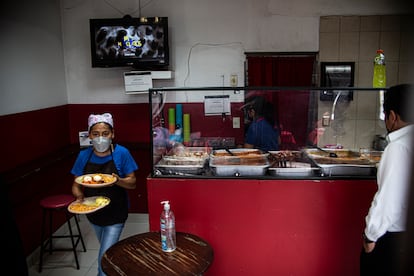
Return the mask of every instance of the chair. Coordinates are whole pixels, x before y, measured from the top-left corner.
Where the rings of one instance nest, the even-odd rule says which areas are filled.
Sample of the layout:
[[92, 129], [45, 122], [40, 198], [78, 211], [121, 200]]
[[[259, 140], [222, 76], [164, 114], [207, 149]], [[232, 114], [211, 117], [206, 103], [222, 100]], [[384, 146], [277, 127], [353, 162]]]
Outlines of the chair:
[[[76, 250], [79, 242], [80, 241], [82, 245], [84, 253], [86, 249], [80, 229], [77, 216], [74, 216], [77, 230], [77, 234], [73, 233], [70, 221], [72, 215], [67, 209], [70, 203], [74, 201], [74, 197], [71, 195], [62, 194], [60, 195], [55, 195], [51, 196], [41, 199], [40, 204], [43, 214], [42, 218], [41, 235], [40, 257], [39, 268], [39, 272], [43, 271], [42, 270], [43, 260], [43, 254], [46, 249], [50, 254], [55, 251], [73, 251], [76, 263], [76, 268], [79, 269], [79, 263]], [[53, 216], [55, 212], [64, 212], [66, 217], [66, 222], [69, 229], [69, 234], [61, 235], [53, 235]], [[53, 240], [62, 238], [70, 238], [72, 246], [71, 248], [55, 248], [53, 245]], [[47, 240], [44, 241], [46, 233], [47, 215], [49, 215], [49, 231]]]

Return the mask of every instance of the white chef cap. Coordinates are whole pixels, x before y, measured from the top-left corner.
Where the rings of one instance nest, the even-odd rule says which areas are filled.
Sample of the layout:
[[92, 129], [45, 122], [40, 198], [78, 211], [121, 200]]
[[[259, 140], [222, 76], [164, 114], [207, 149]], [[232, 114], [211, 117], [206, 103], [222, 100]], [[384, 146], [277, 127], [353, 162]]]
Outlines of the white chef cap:
[[109, 113], [105, 113], [101, 114], [91, 114], [88, 119], [88, 132], [92, 126], [98, 123], [105, 123], [109, 124], [113, 129], [113, 119], [111, 114]]

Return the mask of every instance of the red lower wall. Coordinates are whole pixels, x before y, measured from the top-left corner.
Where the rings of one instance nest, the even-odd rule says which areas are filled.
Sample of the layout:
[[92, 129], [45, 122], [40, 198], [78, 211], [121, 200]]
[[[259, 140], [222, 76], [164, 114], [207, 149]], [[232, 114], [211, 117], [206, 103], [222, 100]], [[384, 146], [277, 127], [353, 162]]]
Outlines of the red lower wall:
[[5, 172], [53, 153], [71, 145], [75, 145], [79, 143], [78, 131], [87, 130], [87, 120], [90, 113], [98, 113], [109, 112], [113, 114], [115, 122], [116, 134], [115, 141], [121, 143], [140, 143], [149, 145], [150, 137], [150, 124], [148, 104], [144, 103], [142, 104], [89, 104], [67, 105], [20, 113], [8, 115], [0, 116], [0, 124], [7, 133], [3, 138], [3, 155], [8, 158], [1, 161], [0, 172]]
[[214, 250], [214, 260], [206, 275], [247, 275], [273, 275], [312, 276], [331, 275], [340, 276], [359, 275], [359, 255], [361, 247], [361, 236], [365, 216], [376, 188], [375, 180], [283, 180], [165, 179], [147, 178], [150, 226], [150, 230], [159, 232], [159, 218], [162, 208], [160, 201], [169, 199], [176, 218], [176, 230], [197, 235], [209, 242]]
[[26, 163], [45, 156], [66, 147], [70, 144], [69, 114], [69, 107], [66, 105], [55, 107], [38, 110], [8, 115], [0, 116], [0, 124], [4, 132], [2, 139], [2, 153], [6, 158], [1, 159], [0, 173], [6, 171], [10, 170]]
[[111, 113], [114, 119], [115, 141], [126, 143], [142, 143], [150, 145], [150, 112], [148, 103], [141, 103], [139, 104], [73, 104], [69, 105], [68, 117], [70, 118], [68, 127], [70, 131], [70, 139], [71, 143], [79, 143], [78, 131], [82, 131], [87, 130], [87, 122], [89, 114], [99, 114], [107, 112]]
[[[58, 193], [71, 193], [72, 176], [70, 171], [79, 149], [78, 131], [87, 130], [87, 119], [90, 114], [109, 112], [114, 116], [115, 142], [125, 145], [131, 152], [140, 167], [137, 173], [137, 189], [129, 191], [131, 202], [130, 212], [147, 213], [147, 200], [146, 179], [151, 171], [150, 140], [150, 111], [148, 103], [136, 103], [134, 104], [72, 104], [13, 114], [0, 116], [0, 124], [5, 132], [2, 141], [2, 154], [5, 158], [1, 159], [0, 173], [3, 179], [11, 207], [12, 212], [18, 226], [23, 243], [25, 254], [30, 254], [40, 243], [40, 226], [34, 229], [32, 225], [38, 225], [41, 220], [41, 210], [39, 206], [39, 200], [43, 197]], [[191, 125], [192, 131], [200, 131], [204, 128], [212, 131], [203, 133], [204, 136], [229, 136], [233, 130], [228, 116], [224, 122], [221, 116], [214, 116], [205, 118], [202, 103], [189, 105], [183, 111], [192, 115]], [[240, 108], [236, 105], [232, 111], [233, 115], [241, 116]], [[61, 225], [61, 220], [56, 220], [55, 230]], [[237, 138], [241, 139], [242, 127]]]
[[[5, 172], [53, 153], [71, 145], [75, 145], [79, 143], [78, 131], [87, 130], [87, 118], [92, 113], [100, 113], [109, 112], [114, 116], [115, 141], [121, 143], [145, 144], [149, 147], [151, 137], [150, 133], [151, 125], [150, 111], [148, 102], [136, 104], [73, 104], [20, 113], [0, 116], [0, 124], [7, 134], [3, 136], [3, 155], [8, 158], [1, 161], [0, 173]], [[242, 117], [241, 104], [232, 105], [232, 116], [212, 116], [204, 116], [204, 107], [202, 102], [185, 105], [183, 112], [191, 114], [191, 130], [195, 132], [202, 132], [202, 137], [234, 136], [237, 143], [243, 143], [243, 126], [239, 129], [232, 129], [232, 117], [233, 116]], [[167, 104], [164, 109], [166, 123], [168, 123], [168, 107], [175, 106]], [[149, 158], [140, 162], [150, 162]]]
[[[112, 112], [115, 120], [116, 134], [116, 141], [128, 147], [139, 166], [137, 174], [137, 189], [129, 191], [131, 203], [130, 212], [147, 213], [147, 205], [146, 179], [150, 172], [150, 148], [149, 141], [150, 137], [148, 104], [144, 104], [82, 105], [68, 105], [15, 114], [0, 116], [0, 124], [7, 134], [3, 136], [2, 159], [0, 169], [2, 180], [2, 189], [7, 192], [8, 201], [22, 241], [25, 255], [31, 254], [40, 244], [40, 232], [41, 212], [39, 201], [43, 197], [59, 193], [71, 193], [71, 185], [74, 177], [69, 173], [79, 150], [78, 131], [87, 130], [87, 119], [90, 113]], [[60, 217], [55, 220], [54, 229], [59, 228], [65, 217]]]

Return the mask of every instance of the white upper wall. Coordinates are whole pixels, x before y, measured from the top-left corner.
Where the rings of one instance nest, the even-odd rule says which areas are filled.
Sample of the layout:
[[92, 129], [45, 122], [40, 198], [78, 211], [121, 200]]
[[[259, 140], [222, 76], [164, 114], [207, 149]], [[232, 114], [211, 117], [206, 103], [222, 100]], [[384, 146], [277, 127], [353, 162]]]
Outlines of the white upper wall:
[[[12, 36], [7, 45], [2, 44], [1, 53], [11, 53], [6, 64], [2, 63], [1, 96], [1, 114], [14, 113], [62, 104], [95, 103], [125, 103], [148, 102], [148, 95], [125, 95], [123, 73], [132, 68], [91, 68], [89, 25], [89, 18], [120, 18], [127, 14], [135, 17], [165, 16], [169, 17], [170, 65], [174, 78], [170, 80], [154, 80], [155, 87], [177, 86], [229, 86], [229, 78], [231, 74], [238, 74], [238, 86], [243, 86], [245, 51], [279, 52], [319, 51], [319, 17], [323, 15], [363, 15], [404, 13], [404, 9], [396, 5], [394, 0], [265, 0], [142, 0], [140, 5], [140, 0], [54, 0], [34, 1], [22, 0], [17, 4], [10, 4], [14, 17], [6, 18], [11, 29], [21, 29], [26, 37]], [[49, 23], [38, 27], [37, 21], [57, 22], [60, 15], [62, 22], [62, 30], [61, 37], [56, 37], [58, 23], [52, 28]], [[37, 42], [46, 40], [47, 44], [31, 43], [31, 47], [27, 47], [22, 42], [31, 37]], [[22, 25], [19, 18], [30, 13], [29, 24]], [[21, 58], [23, 53], [30, 56], [29, 60]], [[166, 101], [175, 101], [172, 93]], [[60, 12], [55, 10], [60, 1]], [[63, 45], [63, 60], [62, 50], [56, 49]], [[21, 2], [29, 3], [22, 6]], [[10, 0], [4, 2], [14, 3]], [[7, 74], [2, 73], [7, 69]]]
[[1, 36], [0, 51], [1, 55], [0, 70], [0, 115], [10, 114], [68, 104], [67, 96], [63, 55], [61, 24], [59, 1], [53, 0], [32, 1], [28, 0], [15, 1], [11, 0], [3, 0], [0, 4], [0, 24]]

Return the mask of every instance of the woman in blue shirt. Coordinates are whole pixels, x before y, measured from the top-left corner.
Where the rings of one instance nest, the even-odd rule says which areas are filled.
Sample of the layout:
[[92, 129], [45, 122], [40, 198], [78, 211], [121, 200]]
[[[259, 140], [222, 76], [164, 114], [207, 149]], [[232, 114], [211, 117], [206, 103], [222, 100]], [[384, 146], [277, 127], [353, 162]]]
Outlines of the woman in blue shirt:
[[127, 189], [134, 189], [136, 185], [135, 171], [139, 168], [128, 150], [124, 147], [120, 145], [111, 143], [114, 137], [113, 120], [111, 114], [105, 113], [101, 115], [89, 115], [88, 124], [89, 137], [92, 141], [92, 147], [82, 150], [79, 154], [71, 171], [75, 178], [81, 175], [97, 173], [111, 174], [118, 179], [113, 185], [96, 188], [83, 187], [74, 181], [72, 187], [72, 192], [78, 201], [82, 201], [84, 197], [97, 196], [103, 196], [107, 197], [111, 200], [109, 205], [95, 212], [86, 215], [94, 229], [100, 244], [100, 248], [98, 258], [98, 276], [105, 275], [101, 268], [101, 260], [102, 256], [107, 249], [119, 240], [125, 222], [128, 216], [129, 203]]
[[248, 117], [252, 119], [251, 123], [248, 127], [245, 139], [244, 148], [254, 148], [259, 149], [263, 151], [275, 151], [279, 150], [280, 140], [280, 134], [278, 129], [275, 125], [274, 121], [270, 114], [272, 109], [271, 104], [267, 102], [263, 97], [258, 97], [253, 100], [253, 102], [247, 106]]

